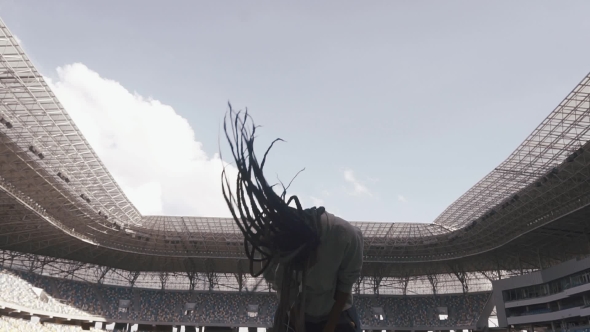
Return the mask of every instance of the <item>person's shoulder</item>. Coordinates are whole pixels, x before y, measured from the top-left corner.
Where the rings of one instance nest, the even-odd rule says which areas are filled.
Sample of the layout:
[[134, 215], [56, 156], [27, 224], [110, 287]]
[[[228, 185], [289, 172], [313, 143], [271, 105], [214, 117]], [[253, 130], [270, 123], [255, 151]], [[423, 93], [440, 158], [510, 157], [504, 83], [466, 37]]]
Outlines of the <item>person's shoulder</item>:
[[356, 238], [360, 236], [362, 239], [362, 233], [360, 229], [344, 219], [326, 211], [322, 216], [322, 220], [326, 225], [328, 229], [337, 233], [341, 236], [345, 236], [351, 238]]

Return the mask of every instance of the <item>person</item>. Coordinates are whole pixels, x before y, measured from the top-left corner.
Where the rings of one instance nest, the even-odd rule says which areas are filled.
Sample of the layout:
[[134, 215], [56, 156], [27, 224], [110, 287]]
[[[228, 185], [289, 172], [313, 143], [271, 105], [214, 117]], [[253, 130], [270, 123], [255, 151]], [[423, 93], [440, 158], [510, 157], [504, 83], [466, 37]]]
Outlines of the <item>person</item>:
[[287, 186], [280, 195], [274, 191], [275, 185], [269, 185], [264, 176], [263, 169], [269, 152], [278, 139], [272, 142], [259, 164], [254, 151], [254, 143], [256, 127], [247, 112], [236, 112], [231, 107], [224, 121], [224, 129], [237, 169], [237, 179], [230, 180], [225, 168], [222, 173], [222, 191], [231, 214], [244, 236], [245, 251], [250, 264], [250, 272], [253, 277], [263, 276], [277, 292], [279, 304], [275, 314], [273, 332], [293, 331], [298, 332], [328, 332], [361, 331], [360, 322], [353, 303], [352, 288], [360, 277], [363, 261], [363, 237], [361, 231], [345, 220], [329, 213], [322, 206], [303, 209], [297, 196], [286, 197]]

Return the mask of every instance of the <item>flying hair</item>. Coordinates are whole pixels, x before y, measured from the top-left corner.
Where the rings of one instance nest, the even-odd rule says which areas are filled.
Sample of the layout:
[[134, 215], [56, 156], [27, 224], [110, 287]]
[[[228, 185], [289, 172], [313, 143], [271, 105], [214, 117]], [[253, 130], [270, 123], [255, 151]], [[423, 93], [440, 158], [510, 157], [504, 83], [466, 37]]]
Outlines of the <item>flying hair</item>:
[[[255, 136], [257, 128], [247, 110], [243, 111], [235, 111], [229, 103], [229, 110], [225, 115], [223, 128], [238, 172], [233, 193], [225, 168], [222, 173], [222, 190], [225, 200], [234, 220], [244, 236], [244, 247], [249, 263], [250, 274], [254, 277], [258, 277], [268, 269], [272, 262], [277, 262], [282, 265], [282, 275], [276, 275], [280, 282], [278, 315], [275, 324], [276, 332], [285, 331], [288, 324], [284, 321], [287, 314], [293, 308], [289, 298], [291, 289], [305, 283], [305, 276], [311, 254], [316, 250], [320, 243], [321, 232], [320, 217], [324, 212], [324, 207], [303, 209], [297, 196], [293, 195], [287, 199], [287, 190], [291, 183], [286, 188], [281, 181], [282, 192], [279, 196], [274, 189], [275, 185], [270, 185], [265, 178], [263, 171], [268, 155], [274, 144], [283, 140], [279, 138], [275, 139], [266, 150], [260, 163], [255, 155], [254, 146]], [[295, 320], [296, 332], [302, 332], [304, 328], [303, 320], [305, 297], [305, 287], [299, 287], [300, 291], [296, 300], [299, 319]], [[255, 272], [255, 263], [260, 263], [261, 268]]]

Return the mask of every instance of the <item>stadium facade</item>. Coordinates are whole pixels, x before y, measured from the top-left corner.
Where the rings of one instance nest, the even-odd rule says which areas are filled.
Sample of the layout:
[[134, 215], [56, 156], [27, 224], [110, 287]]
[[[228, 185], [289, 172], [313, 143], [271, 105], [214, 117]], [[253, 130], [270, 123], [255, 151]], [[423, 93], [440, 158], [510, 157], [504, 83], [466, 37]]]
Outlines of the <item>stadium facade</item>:
[[510, 326], [516, 330], [531, 329], [535, 328], [556, 331], [578, 331], [587, 330], [590, 325], [590, 258], [572, 260], [550, 268], [520, 276], [494, 281], [493, 301], [497, 306], [497, 316], [500, 326]]
[[[11, 273], [32, 273], [41, 278], [52, 276], [66, 280], [142, 288], [177, 290], [259, 292], [270, 290], [263, 280], [248, 277], [242, 235], [231, 219], [194, 217], [142, 216], [125, 195], [5, 25], [0, 21], [0, 264]], [[361, 279], [355, 289], [357, 294], [392, 295], [466, 293], [491, 290], [491, 281], [547, 268], [575, 258], [588, 256], [590, 248], [590, 95], [590, 75], [587, 75], [508, 158], [453, 203], [432, 224], [355, 222], [365, 236], [365, 262]], [[465, 157], [476, 155], [486, 151], [471, 151]]]

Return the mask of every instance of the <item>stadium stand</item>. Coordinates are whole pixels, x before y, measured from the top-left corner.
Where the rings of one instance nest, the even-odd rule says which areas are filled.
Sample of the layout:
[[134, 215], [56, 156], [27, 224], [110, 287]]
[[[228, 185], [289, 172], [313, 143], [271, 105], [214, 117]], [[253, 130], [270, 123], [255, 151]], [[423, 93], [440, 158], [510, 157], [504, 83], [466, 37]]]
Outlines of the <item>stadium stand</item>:
[[[82, 328], [79, 326], [59, 324], [47, 323], [37, 323], [22, 319], [8, 317], [4, 316], [0, 316], [0, 331], [5, 332], [33, 332], [31, 331], [40, 332], [75, 332], [82, 331]], [[91, 329], [88, 331], [100, 331], [100, 329], [89, 328]]]
[[[79, 298], [77, 302], [69, 302], [62, 299], [73, 293], [77, 286], [72, 284], [72, 293], [68, 290], [62, 293], [53, 292], [49, 286], [51, 281], [49, 278], [40, 277], [33, 274], [5, 269], [0, 270], [0, 271], [0, 287], [3, 291], [0, 294], [0, 299], [5, 302], [18, 304], [27, 308], [48, 311], [56, 314], [75, 315], [88, 315], [88, 311], [83, 310], [84, 307], [88, 308], [91, 304], [96, 296], [88, 298]], [[42, 288], [46, 293], [61, 294], [56, 296], [48, 296], [44, 302], [41, 298], [34, 293], [33, 287]]]
[[[484, 309], [489, 297], [490, 293], [475, 293], [467, 295], [409, 296], [360, 296], [356, 298], [359, 315], [363, 324], [368, 326], [397, 327], [423, 327], [427, 328], [438, 327], [446, 327], [455, 328], [459, 326], [474, 326]], [[447, 319], [441, 320], [436, 309], [441, 307], [447, 308], [448, 314]], [[383, 308], [383, 320], [380, 320], [379, 315], [374, 313], [373, 308]]]
[[[107, 286], [96, 287], [88, 283], [42, 276], [33, 273], [0, 268], [0, 285], [4, 291], [0, 292], [0, 300], [4, 306], [8, 307], [12, 304], [66, 318], [70, 315], [84, 316], [93, 319], [102, 317], [109, 321], [131, 321], [153, 323], [162, 323], [195, 322], [202, 325], [225, 326], [270, 326], [277, 303], [275, 293], [202, 292], [169, 291]], [[362, 323], [367, 326], [410, 327], [441, 327], [474, 326], [482, 313], [490, 295], [488, 292], [463, 294], [428, 296], [371, 296], [363, 295], [355, 297], [357, 306]], [[440, 321], [436, 308], [445, 307], [448, 311], [448, 318]], [[256, 317], [249, 317], [247, 310], [249, 305], [257, 305], [258, 311]], [[129, 300], [131, 304], [127, 311], [121, 308], [121, 301]], [[41, 288], [47, 295], [44, 299], [35, 292], [35, 288]], [[383, 310], [382, 318], [376, 316], [373, 310], [377, 307]], [[187, 312], [184, 307], [188, 303], [195, 303], [194, 309]]]

